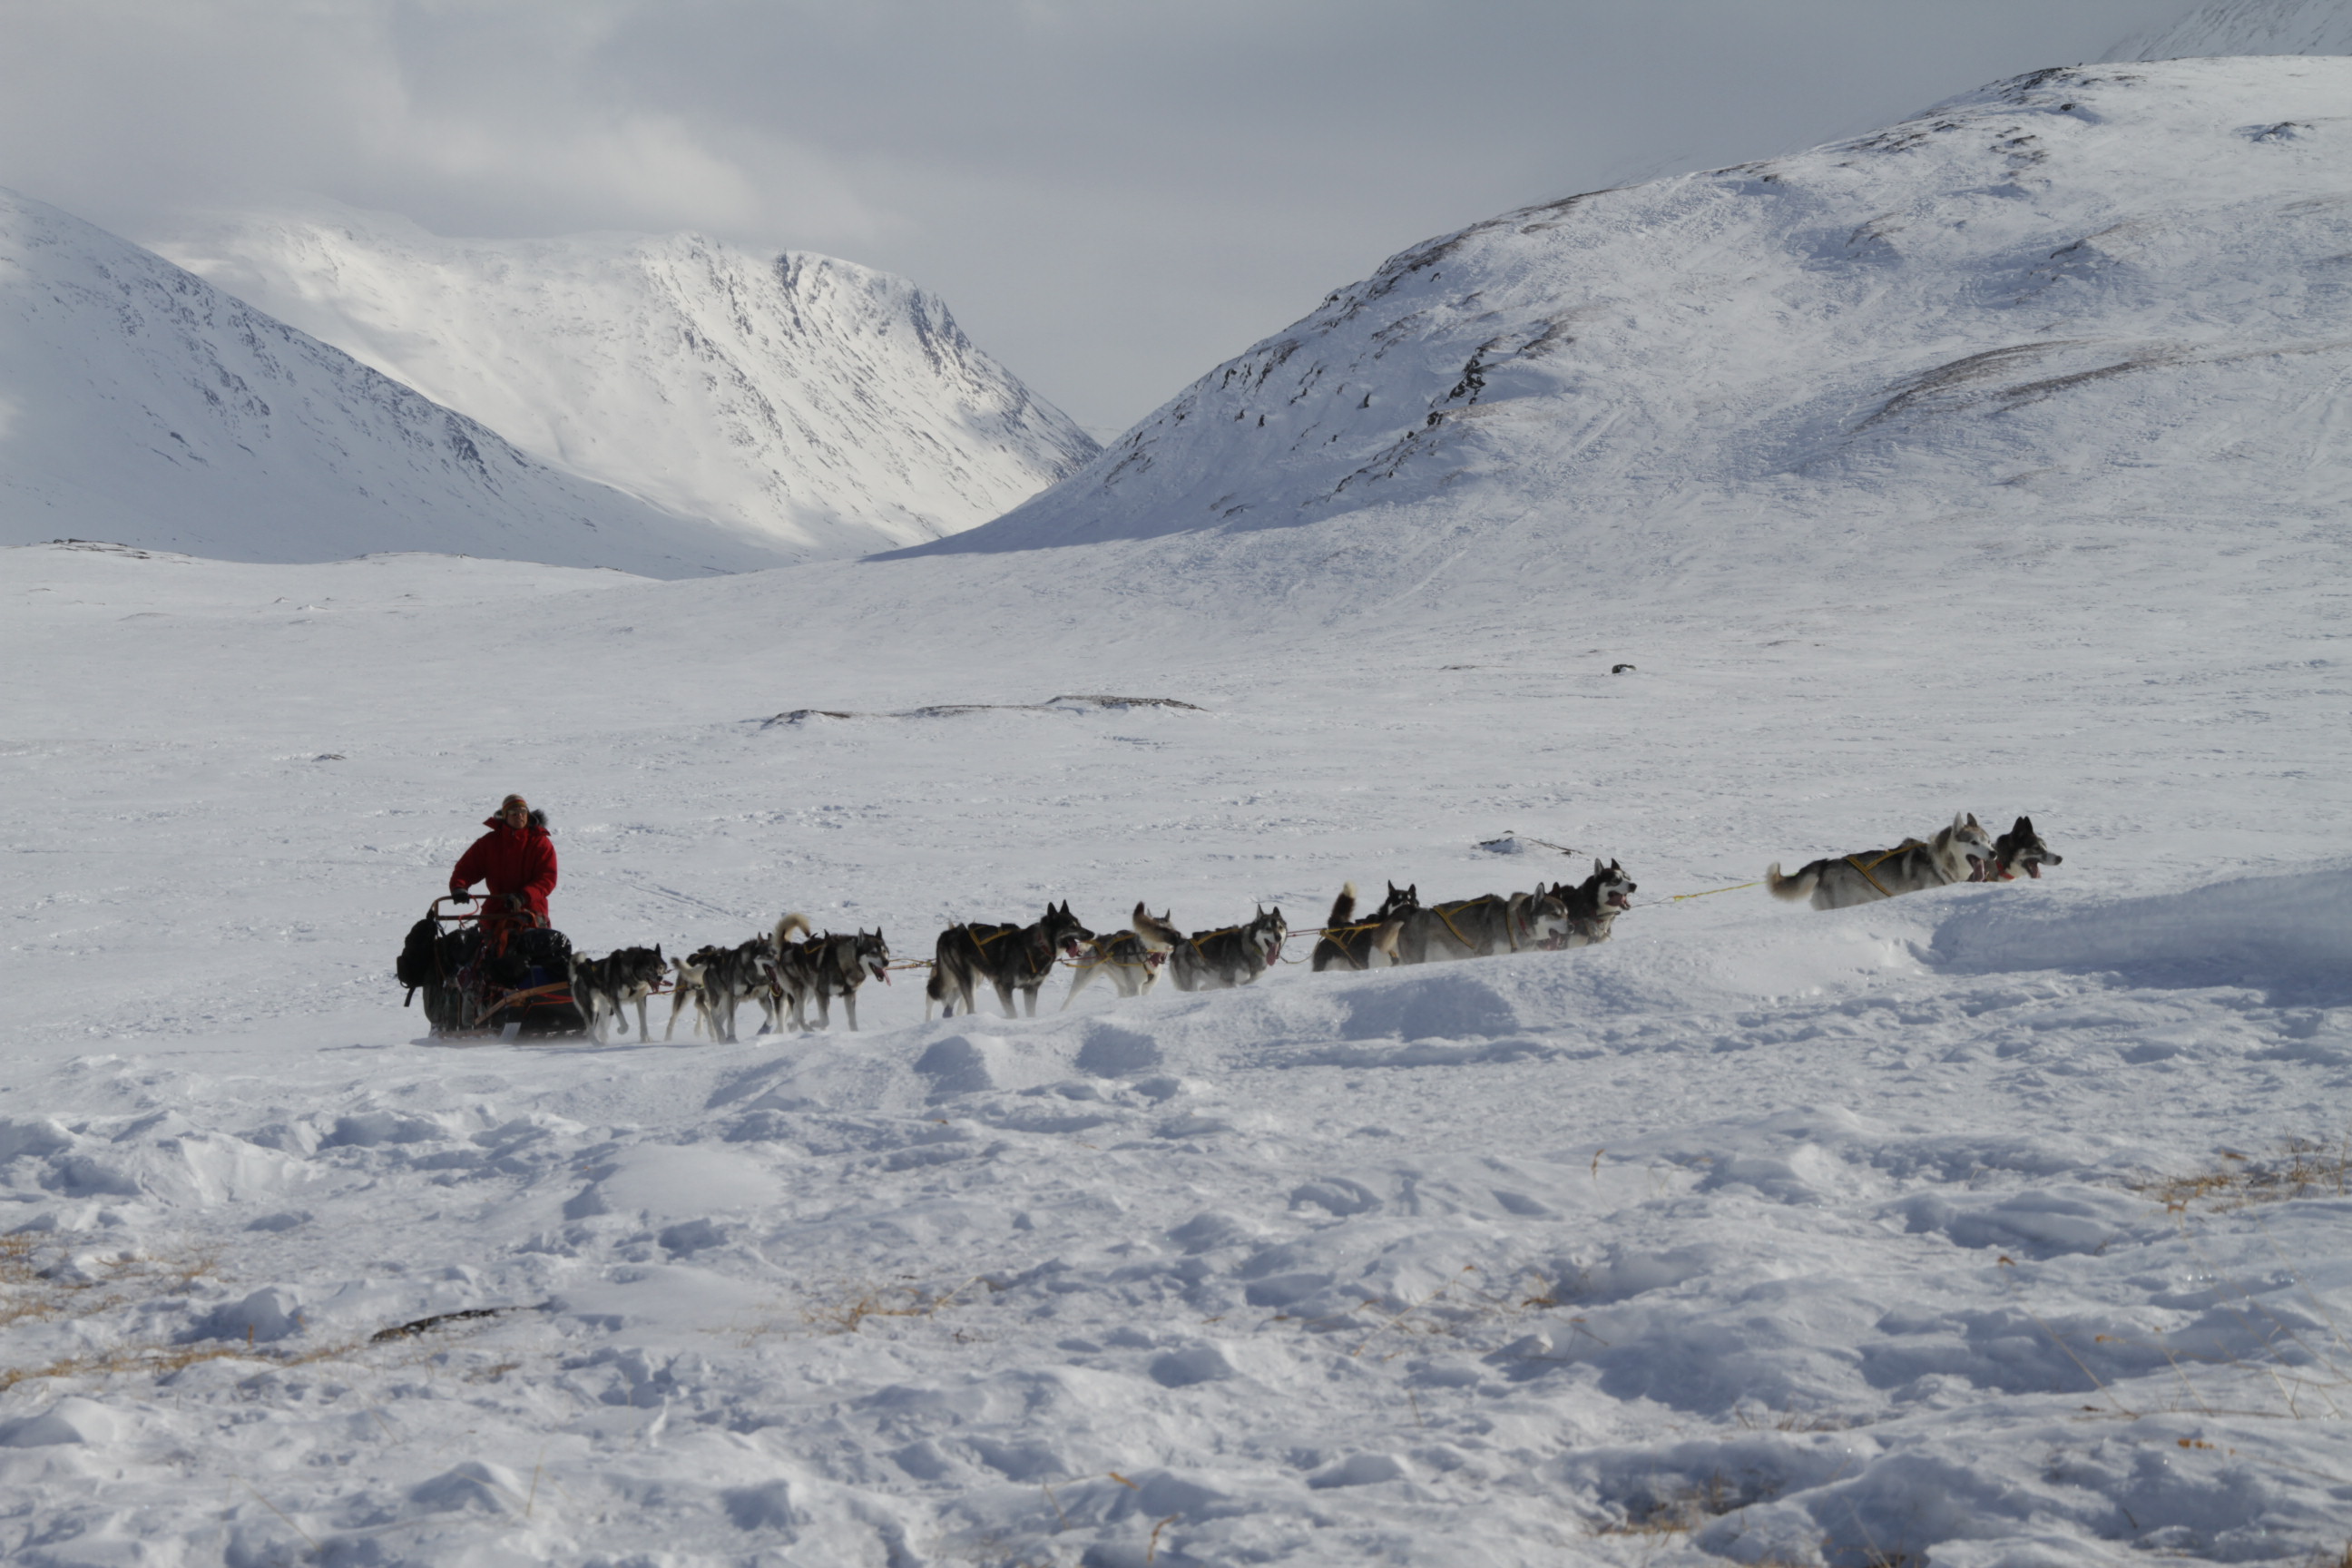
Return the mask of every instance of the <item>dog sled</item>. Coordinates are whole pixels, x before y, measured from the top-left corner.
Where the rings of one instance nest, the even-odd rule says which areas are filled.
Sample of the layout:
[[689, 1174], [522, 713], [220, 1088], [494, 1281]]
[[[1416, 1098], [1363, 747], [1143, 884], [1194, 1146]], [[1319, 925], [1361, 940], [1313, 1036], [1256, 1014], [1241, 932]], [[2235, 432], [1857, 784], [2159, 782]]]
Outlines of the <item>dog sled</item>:
[[585, 1035], [589, 1027], [571, 984], [571, 944], [562, 931], [535, 924], [530, 915], [488, 909], [489, 900], [464, 902], [446, 895], [435, 900], [427, 913], [409, 932], [396, 969], [397, 981], [409, 988], [404, 1006], [422, 996], [430, 1035], [440, 1038], [496, 1037], [507, 1039]]

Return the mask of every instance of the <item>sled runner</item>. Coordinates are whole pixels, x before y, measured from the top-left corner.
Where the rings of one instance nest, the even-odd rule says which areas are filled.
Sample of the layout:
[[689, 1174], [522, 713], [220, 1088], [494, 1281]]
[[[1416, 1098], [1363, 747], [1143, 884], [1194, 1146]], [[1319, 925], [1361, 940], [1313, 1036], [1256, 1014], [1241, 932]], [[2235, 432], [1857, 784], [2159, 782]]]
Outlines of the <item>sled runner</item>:
[[435, 900], [427, 913], [409, 932], [395, 972], [400, 984], [410, 989], [404, 1006], [421, 992], [430, 1033], [436, 1037], [503, 1037], [512, 1028], [513, 1037], [582, 1035], [588, 1025], [574, 997], [571, 976], [571, 946], [562, 932], [532, 923], [528, 911], [520, 918], [493, 910], [485, 928], [485, 903], [465, 902], [445, 896]]

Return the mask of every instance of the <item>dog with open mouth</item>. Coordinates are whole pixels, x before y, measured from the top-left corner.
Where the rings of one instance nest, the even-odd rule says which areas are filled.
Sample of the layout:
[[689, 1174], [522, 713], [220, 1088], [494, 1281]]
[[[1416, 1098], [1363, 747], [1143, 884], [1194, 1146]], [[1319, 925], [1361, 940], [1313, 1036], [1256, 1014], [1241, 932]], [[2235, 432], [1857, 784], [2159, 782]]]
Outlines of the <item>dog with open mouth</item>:
[[1834, 910], [1983, 878], [1997, 858], [1992, 838], [1971, 814], [1962, 813], [1926, 840], [1907, 838], [1890, 849], [1863, 851], [1809, 862], [1792, 875], [1783, 875], [1777, 861], [1767, 870], [1764, 881], [1773, 897], [1790, 902], [1810, 900], [1814, 910]]

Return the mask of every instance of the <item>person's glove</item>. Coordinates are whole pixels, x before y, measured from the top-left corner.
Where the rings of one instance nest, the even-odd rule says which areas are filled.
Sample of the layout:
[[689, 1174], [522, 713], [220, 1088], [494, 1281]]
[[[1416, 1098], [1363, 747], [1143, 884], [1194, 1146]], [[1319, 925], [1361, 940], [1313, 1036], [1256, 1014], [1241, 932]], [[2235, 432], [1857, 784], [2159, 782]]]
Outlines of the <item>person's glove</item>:
[[528, 910], [530, 907], [529, 899], [523, 894], [510, 894], [506, 896], [506, 904], [509, 910], [518, 912]]
[[461, 889], [454, 891], [448, 895], [452, 901], [458, 904], [469, 904], [473, 902], [473, 897], [468, 891]]

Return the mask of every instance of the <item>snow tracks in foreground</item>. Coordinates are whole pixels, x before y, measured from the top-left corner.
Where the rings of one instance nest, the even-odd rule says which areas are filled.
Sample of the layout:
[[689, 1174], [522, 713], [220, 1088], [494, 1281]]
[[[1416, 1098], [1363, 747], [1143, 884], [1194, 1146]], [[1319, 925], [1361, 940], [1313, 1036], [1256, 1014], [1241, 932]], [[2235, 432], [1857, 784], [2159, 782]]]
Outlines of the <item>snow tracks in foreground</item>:
[[194, 1561], [1066, 1563], [1738, 1562], [2128, 1562], [2138, 1550], [2284, 1563], [2342, 1547], [2352, 1375], [2340, 1108], [2352, 1079], [2351, 872], [2104, 900], [2056, 888], [1962, 888], [1822, 917], [1774, 910], [1598, 949], [1351, 977], [1285, 971], [1256, 988], [1029, 1021], [979, 1019], [737, 1047], [355, 1046], [338, 1024], [60, 1062], [33, 1092], [58, 1114], [0, 1121], [11, 1224], [0, 1471], [38, 1536], [2, 1536], [12, 1562], [77, 1562], [179, 1537]]

